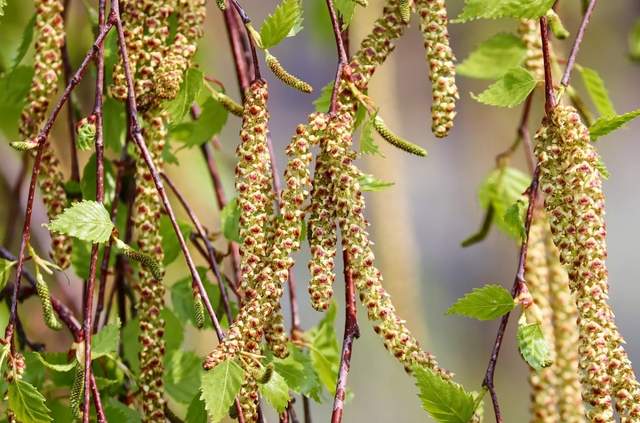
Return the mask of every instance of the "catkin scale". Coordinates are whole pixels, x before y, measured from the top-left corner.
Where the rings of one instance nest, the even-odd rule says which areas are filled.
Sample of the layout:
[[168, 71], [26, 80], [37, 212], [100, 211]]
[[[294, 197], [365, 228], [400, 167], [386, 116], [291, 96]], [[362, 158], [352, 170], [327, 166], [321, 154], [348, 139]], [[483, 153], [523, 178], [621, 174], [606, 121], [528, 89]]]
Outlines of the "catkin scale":
[[313, 91], [313, 87], [311, 85], [288, 72], [281, 64], [277, 58], [271, 54], [267, 54], [265, 60], [268, 67], [272, 72], [275, 76], [287, 85], [300, 91], [306, 93], [310, 93]]
[[373, 121], [374, 128], [383, 139], [394, 146], [411, 154], [423, 157], [427, 155], [427, 151], [424, 149], [400, 137], [391, 131], [380, 117], [376, 116]]

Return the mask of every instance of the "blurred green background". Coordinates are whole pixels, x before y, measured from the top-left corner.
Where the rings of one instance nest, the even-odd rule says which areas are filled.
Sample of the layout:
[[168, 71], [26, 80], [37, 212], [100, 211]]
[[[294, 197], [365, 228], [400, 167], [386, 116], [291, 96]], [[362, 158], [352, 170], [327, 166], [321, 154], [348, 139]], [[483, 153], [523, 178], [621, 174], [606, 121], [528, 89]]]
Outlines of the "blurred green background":
[[[400, 312], [426, 348], [469, 389], [479, 388], [498, 324], [443, 315], [450, 304], [467, 291], [487, 283], [512, 284], [517, 258], [517, 245], [494, 228], [484, 243], [463, 250], [459, 243], [479, 227], [483, 214], [475, 194], [480, 183], [493, 167], [496, 154], [507, 148], [514, 138], [521, 110], [497, 109], [474, 102], [468, 92], [481, 92], [487, 83], [459, 77], [460, 99], [456, 125], [448, 140], [436, 140], [430, 133], [430, 88], [420, 34], [415, 17], [407, 34], [397, 42], [396, 52], [373, 79], [370, 94], [381, 107], [381, 115], [396, 132], [430, 150], [427, 159], [415, 158], [381, 143], [385, 158], [369, 157], [359, 160], [364, 170], [382, 179], [396, 182], [389, 190], [368, 195], [368, 210], [376, 254], [388, 288]], [[637, 247], [640, 236], [638, 167], [640, 121], [597, 142], [612, 177], [605, 183], [608, 205], [609, 263], [612, 302], [632, 360], [640, 364], [640, 331], [638, 327], [640, 288], [640, 253]], [[284, 166], [283, 150], [297, 123], [305, 121], [320, 88], [334, 77], [336, 57], [324, 0], [303, 0], [306, 12], [303, 32], [272, 50], [289, 71], [302, 76], [317, 89], [313, 95], [300, 94], [264, 73], [270, 84], [271, 131], [281, 170]], [[345, 421], [404, 422], [428, 421], [415, 394], [413, 382], [386, 352], [361, 313], [361, 337], [355, 344], [349, 385], [355, 395], [346, 408]], [[598, 3], [577, 61], [598, 71], [603, 76], [618, 111], [625, 112], [640, 107], [640, 68], [627, 58], [627, 36], [640, 12], [640, 2], [629, 0]], [[219, 216], [204, 163], [198, 149], [178, 151], [179, 166], [171, 166], [168, 172], [193, 205], [206, 226], [218, 230]], [[527, 369], [515, 350], [513, 326], [511, 324], [495, 378], [507, 422], [526, 422], [528, 405]], [[239, 98], [224, 26], [214, 3], [210, 1], [205, 36], [199, 46], [198, 61], [203, 72], [223, 82], [232, 98]], [[0, 63], [5, 70], [15, 54], [24, 27], [34, 12], [31, 0], [10, 1], [4, 17], [0, 18]], [[9, 191], [20, 169], [20, 160], [3, 139], [0, 143], [0, 236], [22, 226], [22, 218], [6, 224], [9, 205], [19, 200]], [[500, 20], [451, 25], [452, 46], [459, 59], [464, 59], [477, 43], [500, 31], [515, 31], [515, 22]], [[72, 62], [75, 68], [93, 40], [81, 0], [73, 0], [68, 33]], [[232, 116], [219, 138], [223, 149], [215, 157], [224, 174], [228, 196], [232, 196], [234, 153], [240, 121]], [[357, 8], [351, 31], [351, 47], [354, 51], [381, 10], [382, 0], [370, 0], [368, 9]], [[303, 325], [307, 329], [322, 317], [307, 304], [306, 250], [302, 250], [296, 268]], [[24, 305], [39, 317], [25, 320], [26, 329], [35, 340], [46, 341], [51, 349], [65, 350], [69, 339], [55, 339], [40, 323], [38, 303], [34, 301]], [[564, 42], [553, 41], [560, 55], [567, 54], [580, 19], [579, 0], [563, 0], [558, 11], [573, 36]], [[78, 308], [81, 292], [80, 280], [70, 274], [59, 279], [56, 289]], [[69, 167], [65, 117], [61, 116], [52, 137], [67, 171]], [[276, 5], [276, 0], [247, 1], [243, 4], [255, 22], [260, 22]], [[201, 337], [190, 331], [185, 348], [207, 353], [216, 342], [212, 331]], [[47, 246], [43, 211], [40, 202], [36, 210], [34, 230], [40, 245]], [[187, 275], [181, 259], [170, 267], [166, 281], [172, 283]], [[82, 84], [75, 97], [85, 108], [92, 104], [91, 84]], [[533, 132], [542, 116], [541, 95], [537, 94], [530, 125]], [[331, 405], [313, 405], [317, 422], [329, 417]], [[449, 16], [457, 16], [463, 1], [449, 1]], [[521, 150], [515, 156], [514, 165], [527, 171]], [[343, 292], [338, 282], [336, 297], [342, 305]], [[340, 312], [337, 329], [341, 334], [343, 316]], [[576, 88], [583, 89], [576, 76]], [[81, 156], [83, 166], [88, 156]]]

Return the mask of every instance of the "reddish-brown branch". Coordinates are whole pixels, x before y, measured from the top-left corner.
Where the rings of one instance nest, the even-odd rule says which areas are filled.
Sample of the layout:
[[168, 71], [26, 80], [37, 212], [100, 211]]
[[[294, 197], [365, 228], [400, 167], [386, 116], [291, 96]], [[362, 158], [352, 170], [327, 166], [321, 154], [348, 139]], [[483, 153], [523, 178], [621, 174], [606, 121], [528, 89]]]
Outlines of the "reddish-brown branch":
[[345, 286], [345, 300], [346, 306], [345, 325], [340, 365], [331, 419], [331, 423], [340, 423], [342, 420], [348, 375], [350, 368], [350, 364], [354, 339], [359, 338], [359, 329], [357, 321], [357, 316], [355, 290], [351, 269], [349, 254], [346, 250], [343, 250], [343, 259]]
[[549, 30], [546, 16], [540, 17], [540, 25], [542, 45], [544, 65], [545, 89], [545, 111], [547, 115], [555, 108], [556, 104], [551, 66], [551, 61], [549, 41]]
[[335, 39], [336, 47], [338, 55], [338, 61], [331, 98], [329, 113], [335, 113], [338, 105], [337, 103], [338, 93], [344, 67], [347, 65], [348, 61], [347, 53], [343, 36], [340, 26], [340, 21], [336, 12], [333, 0], [326, 0], [326, 2], [330, 17]]
[[565, 71], [562, 78], [561, 82], [563, 86], [567, 87], [569, 84], [571, 73], [575, 65], [576, 58], [585, 34], [586, 28], [590, 20], [596, 4], [596, 0], [591, 0], [584, 12], [583, 17], [576, 38], [572, 47]]
[[[538, 193], [539, 169], [536, 167], [532, 181], [525, 194], [528, 196], [529, 202], [525, 223], [525, 237], [522, 241], [520, 250], [517, 270], [513, 286], [511, 290], [512, 297], [516, 298], [522, 288], [525, 284], [525, 265], [527, 257], [528, 247], [528, 239], [531, 226], [533, 219], [533, 213], [537, 203]], [[509, 321], [510, 313], [506, 313], [502, 318], [499, 327], [483, 382], [483, 386], [489, 391], [492, 401], [496, 423], [502, 423], [503, 421], [494, 382], [494, 375], [505, 332]]]

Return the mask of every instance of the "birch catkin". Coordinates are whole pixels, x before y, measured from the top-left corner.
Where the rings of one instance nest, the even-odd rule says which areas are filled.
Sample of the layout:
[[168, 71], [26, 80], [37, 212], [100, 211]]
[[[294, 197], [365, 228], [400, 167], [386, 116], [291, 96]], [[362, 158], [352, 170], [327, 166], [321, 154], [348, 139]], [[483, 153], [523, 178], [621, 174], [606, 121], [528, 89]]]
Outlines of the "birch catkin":
[[539, 23], [535, 20], [524, 19], [519, 21], [518, 32], [526, 48], [526, 54], [524, 66], [527, 70], [533, 74], [534, 78], [538, 81], [544, 81], [544, 64]]
[[536, 135], [537, 142], [536, 151], [539, 160], [541, 189], [546, 196], [545, 203], [556, 245], [560, 251], [560, 259], [568, 272], [571, 288], [575, 295], [579, 315], [581, 380], [583, 387], [583, 398], [591, 407], [587, 412], [589, 418], [596, 422], [614, 422], [613, 405], [614, 397], [622, 422], [632, 422], [640, 418], [640, 408], [638, 383], [622, 345], [622, 339], [615, 325], [613, 313], [607, 301], [608, 297], [606, 232], [604, 219], [605, 207], [601, 176], [598, 170], [599, 157], [590, 141], [589, 132], [574, 108], [560, 106], [553, 110]]

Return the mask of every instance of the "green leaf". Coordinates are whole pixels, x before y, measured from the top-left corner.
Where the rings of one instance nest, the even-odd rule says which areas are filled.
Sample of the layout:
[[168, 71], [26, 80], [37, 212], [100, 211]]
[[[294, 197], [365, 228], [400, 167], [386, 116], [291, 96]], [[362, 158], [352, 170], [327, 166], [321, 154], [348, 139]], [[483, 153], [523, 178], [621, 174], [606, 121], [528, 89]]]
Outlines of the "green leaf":
[[640, 116], [640, 108], [631, 112], [626, 113], [622, 115], [606, 116], [602, 116], [593, 123], [589, 129], [592, 141], [594, 141], [601, 137], [610, 133], [622, 127], [632, 120], [639, 116]]
[[201, 384], [201, 398], [204, 402], [209, 418], [215, 423], [223, 419], [228, 413], [229, 409], [240, 390], [244, 377], [244, 370], [233, 360], [226, 360], [211, 370], [204, 373]]
[[316, 112], [326, 112], [329, 110], [334, 83], [335, 82], [331, 81], [321, 89], [319, 95], [313, 102], [314, 107]]
[[[84, 168], [81, 183], [81, 191], [84, 200], [96, 200], [96, 157], [94, 152]], [[113, 167], [109, 161], [104, 161], [104, 201], [106, 205], [110, 205], [114, 199], [115, 193], [115, 176]]]
[[268, 49], [280, 43], [285, 38], [295, 36], [302, 28], [303, 14], [302, 6], [300, 0], [282, 0], [278, 5], [273, 13], [266, 18], [260, 29], [260, 35], [264, 49]]
[[103, 110], [104, 143], [107, 148], [114, 152], [120, 153], [120, 152], [124, 145], [126, 121], [125, 114], [125, 109], [123, 103], [108, 96], [104, 101]]
[[141, 417], [135, 409], [131, 408], [112, 397], [109, 397], [104, 400], [104, 409], [107, 421], [122, 423], [141, 423]]
[[164, 308], [160, 314], [161, 318], [165, 321], [165, 348], [168, 353], [181, 348], [184, 340], [184, 329], [183, 324], [169, 308]]
[[32, 42], [33, 38], [35, 23], [36, 19], [36, 15], [34, 14], [27, 24], [23, 32], [21, 42], [18, 48], [15, 56], [13, 60], [12, 69], [14, 69], [20, 65], [26, 54]]
[[185, 423], [207, 423], [207, 415], [204, 402], [200, 398], [199, 393], [191, 402], [188, 408], [187, 413], [185, 420]]
[[237, 198], [234, 198], [226, 204], [220, 215], [222, 232], [229, 241], [241, 242], [239, 231], [240, 208], [239, 207]]
[[501, 107], [513, 107], [523, 102], [533, 90], [536, 86], [537, 82], [532, 74], [525, 69], [517, 67], [509, 70], [499, 79], [477, 96], [471, 93], [472, 98], [481, 103]]
[[105, 356], [109, 356], [115, 353], [117, 353], [120, 339], [120, 322], [118, 322], [106, 325], [92, 337], [91, 342], [92, 347], [91, 352], [92, 360]]
[[310, 340], [310, 352], [311, 362], [319, 378], [326, 388], [332, 395], [335, 394], [335, 390], [340, 360], [340, 351], [334, 326], [336, 315], [336, 307], [334, 302], [325, 314], [325, 317], [321, 320], [317, 326], [308, 331], [308, 336]]
[[259, 386], [260, 393], [279, 413], [283, 412], [286, 408], [290, 400], [289, 389], [285, 379], [275, 370], [268, 382]]
[[343, 28], [347, 28], [350, 24], [353, 18], [355, 10], [356, 4], [354, 0], [334, 0], [334, 6], [342, 22]]
[[172, 138], [179, 142], [183, 143], [185, 147], [190, 148], [195, 146], [199, 146], [209, 141], [212, 137], [220, 132], [226, 123], [228, 115], [228, 111], [217, 101], [209, 96], [201, 107], [202, 111], [198, 120], [178, 124], [171, 129]]
[[443, 379], [440, 375], [434, 373], [431, 369], [414, 366], [413, 372], [419, 392], [419, 396], [422, 401], [423, 408], [439, 423], [468, 423], [474, 414], [476, 402], [473, 394], [466, 392], [462, 386], [452, 381]]
[[512, 310], [516, 304], [509, 291], [498, 285], [485, 285], [484, 287], [476, 288], [458, 300], [447, 310], [447, 316], [452, 314], [464, 316], [480, 320], [492, 320], [502, 316]]
[[139, 355], [140, 349], [140, 345], [138, 341], [138, 337], [140, 332], [139, 327], [139, 319], [135, 318], [128, 321], [122, 330], [123, 359], [128, 363], [130, 369], [134, 375], [139, 375], [140, 371]]
[[164, 378], [166, 391], [175, 401], [186, 404], [190, 403], [194, 396], [198, 394], [202, 372], [201, 359], [193, 352], [176, 349], [167, 357]]
[[394, 185], [394, 182], [389, 182], [380, 180], [369, 174], [363, 174], [359, 179], [360, 189], [363, 191], [371, 191], [376, 192], [381, 191], [390, 187]]
[[[164, 256], [163, 264], [167, 266], [175, 261], [181, 253], [181, 248], [176, 234], [170, 219], [165, 215], [161, 215], [159, 228], [162, 241]], [[190, 225], [182, 221], [178, 221], [179, 228], [185, 240], [188, 240], [191, 234], [192, 230]]]
[[370, 116], [365, 119], [361, 129], [360, 138], [360, 151], [362, 154], [377, 155], [383, 157], [385, 156], [380, 152], [379, 147], [375, 140], [374, 135], [375, 130], [373, 125], [375, 116]]
[[608, 92], [602, 79], [598, 73], [594, 70], [583, 66], [578, 66], [583, 82], [592, 101], [601, 116], [609, 116], [617, 114]]
[[67, 354], [63, 353], [43, 353], [33, 352], [34, 356], [47, 368], [56, 372], [61, 373], [65, 373], [69, 372], [75, 368], [77, 361], [75, 360], [68, 362]]
[[13, 412], [18, 421], [25, 423], [47, 423], [52, 421], [51, 412], [47, 407], [45, 398], [33, 385], [23, 380], [18, 379], [9, 385], [8, 391], [9, 401], [9, 407]]
[[519, 322], [517, 336], [518, 348], [524, 360], [533, 368], [537, 370], [547, 367], [552, 364], [549, 347], [544, 337], [540, 323], [533, 323], [529, 324], [525, 322]]
[[174, 123], [180, 123], [189, 112], [192, 105], [197, 98], [204, 84], [204, 75], [201, 70], [194, 68], [189, 68], [186, 72], [179, 92], [176, 98], [167, 103], [165, 110], [167, 110], [170, 116], [170, 121]]
[[465, 4], [462, 13], [452, 22], [459, 23], [482, 18], [487, 19], [493, 19], [507, 17], [522, 19], [537, 19], [544, 15], [554, 4], [555, 0], [465, 0]]
[[635, 21], [635, 22], [631, 31], [629, 34], [628, 45], [629, 43], [629, 54], [632, 59], [637, 61], [640, 60], [640, 18]]
[[509, 226], [509, 232], [512, 233], [518, 234], [520, 242], [524, 240], [526, 236], [526, 230], [524, 221], [526, 212], [526, 202], [520, 199], [510, 206], [505, 213], [504, 217], [503, 217], [505, 224]]
[[309, 353], [292, 344], [288, 343], [289, 354], [285, 359], [273, 358], [274, 368], [285, 380], [290, 389], [295, 392], [313, 398], [315, 401], [320, 402], [320, 396], [322, 389], [322, 385], [318, 376], [314, 369], [311, 358]]
[[22, 110], [26, 102], [31, 85], [34, 69], [30, 66], [18, 66], [10, 72], [6, 73], [0, 77], [0, 128], [7, 138], [17, 140], [19, 139], [18, 126]]
[[526, 56], [526, 47], [521, 38], [513, 34], [504, 33], [500, 33], [481, 43], [457, 68], [457, 72], [464, 76], [481, 79], [496, 79], [502, 76], [509, 70], [522, 64]]
[[0, 259], [0, 290], [4, 289], [11, 275], [11, 271], [13, 267], [16, 263], [16, 261], [11, 261], [1, 258]]
[[103, 205], [95, 201], [90, 201], [84, 200], [74, 204], [66, 209], [50, 223], [46, 227], [53, 232], [60, 233], [72, 236], [82, 240], [97, 243], [105, 243], [110, 237], [114, 226], [111, 221], [109, 213]]

